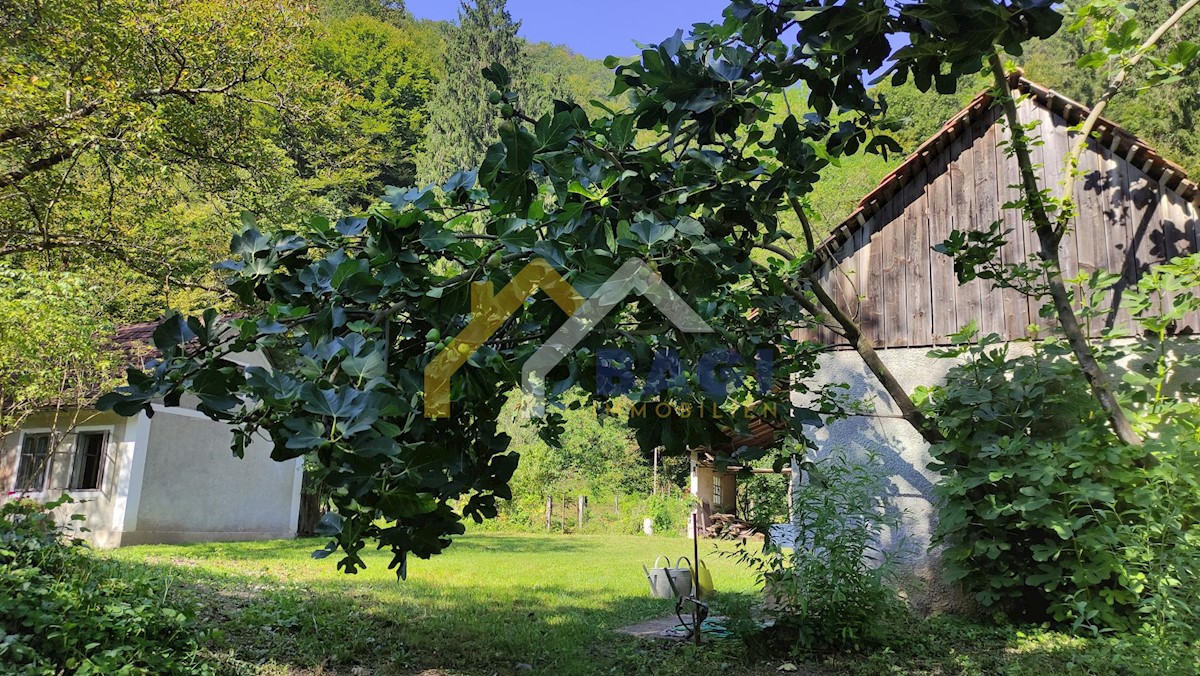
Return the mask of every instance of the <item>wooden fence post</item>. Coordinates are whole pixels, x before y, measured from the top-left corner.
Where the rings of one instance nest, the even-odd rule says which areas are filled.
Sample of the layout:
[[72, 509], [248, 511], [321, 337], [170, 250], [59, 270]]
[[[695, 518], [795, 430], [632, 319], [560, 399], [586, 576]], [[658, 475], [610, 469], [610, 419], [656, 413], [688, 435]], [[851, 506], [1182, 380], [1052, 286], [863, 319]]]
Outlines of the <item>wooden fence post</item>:
[[565, 534], [566, 533], [565, 526], [565, 517], [567, 500], [567, 496], [565, 494], [561, 503], [560, 514], [560, 527], [561, 531]]
[[657, 446], [653, 452], [653, 471], [652, 490], [652, 494], [657, 495], [659, 491], [658, 480], [659, 450]]
[[584, 523], [586, 505], [587, 501], [586, 496], [580, 495], [578, 498], [577, 521], [577, 530], [582, 531]]
[[547, 496], [546, 501], [545, 526], [548, 533], [550, 530], [552, 525], [553, 507], [553, 496]]

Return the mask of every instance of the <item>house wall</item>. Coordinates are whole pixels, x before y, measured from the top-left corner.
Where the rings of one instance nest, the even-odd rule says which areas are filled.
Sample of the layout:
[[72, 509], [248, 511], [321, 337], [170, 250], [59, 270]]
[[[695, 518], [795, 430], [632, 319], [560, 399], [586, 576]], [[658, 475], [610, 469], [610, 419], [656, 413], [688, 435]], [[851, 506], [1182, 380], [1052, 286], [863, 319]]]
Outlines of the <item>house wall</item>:
[[[693, 466], [693, 483], [696, 498], [700, 500], [702, 513], [704, 517], [701, 522], [702, 527], [708, 524], [707, 517], [714, 513], [731, 513], [735, 512], [737, 489], [737, 475], [725, 472], [718, 472], [708, 465], [698, 464]], [[720, 496], [716, 495], [719, 487]]]
[[17, 458], [17, 453], [12, 450], [18, 442], [16, 438], [20, 433], [15, 431], [8, 436], [0, 437], [0, 505], [5, 500], [14, 483]]
[[[930, 458], [928, 444], [906, 421], [893, 417], [900, 414], [899, 409], [855, 351], [839, 350], [821, 355], [817, 384], [842, 383], [849, 385], [848, 396], [855, 401], [865, 402], [874, 409], [871, 413], [833, 422], [811, 433], [818, 447], [815, 457], [821, 458], [836, 450], [846, 451], [853, 458], [861, 458], [872, 452], [878, 454], [891, 483], [889, 502], [902, 516], [902, 528], [889, 539], [888, 546], [894, 550], [903, 549], [913, 567], [921, 567], [929, 561], [928, 549], [936, 522], [933, 489], [938, 476], [927, 468]], [[880, 357], [907, 391], [943, 383], [955, 361], [928, 357], [926, 348], [879, 349]]]
[[188, 408], [157, 407], [150, 426], [142, 486], [133, 527], [122, 539], [122, 544], [257, 540], [291, 538], [296, 532], [303, 461], [276, 462], [270, 459], [271, 443], [265, 440], [256, 440], [247, 450], [242, 460], [231, 453], [232, 431], [227, 425], [215, 422]]
[[[24, 496], [48, 503], [68, 491], [77, 502], [56, 509], [56, 516], [100, 548], [137, 544], [294, 538], [298, 520], [303, 461], [276, 462], [270, 459], [271, 444], [266, 439], [254, 442], [241, 460], [231, 454], [232, 431], [229, 426], [212, 421], [196, 410], [198, 399], [185, 395], [180, 406], [170, 408], [154, 404], [154, 417], [141, 413], [129, 419], [109, 412], [85, 411], [34, 415], [18, 430], [0, 439], [0, 502]], [[47, 469], [47, 490], [17, 494], [13, 492], [23, 435], [56, 430], [61, 442]], [[77, 432], [102, 430], [109, 434], [100, 490], [90, 491], [68, 490]], [[271, 368], [263, 354], [252, 352], [234, 355], [231, 360], [241, 365]], [[83, 523], [69, 521], [76, 513], [87, 517]]]
[[[712, 468], [698, 463], [693, 452], [691, 484], [692, 495], [701, 502], [698, 509], [699, 515], [699, 528], [706, 528], [710, 523], [710, 517], [713, 512], [713, 473]], [[687, 536], [691, 536], [691, 523], [687, 527]]]
[[[83, 411], [76, 417], [75, 412], [67, 412], [56, 416], [46, 414], [30, 416], [21, 430], [13, 432], [0, 441], [0, 501], [26, 497], [49, 503], [68, 492], [76, 502], [59, 507], [55, 513], [59, 520], [70, 525], [75, 533], [101, 547], [120, 545], [123, 512], [128, 500], [130, 487], [128, 478], [133, 462], [137, 431], [141, 417], [129, 419], [110, 413]], [[29, 493], [14, 494], [17, 465], [24, 434], [55, 430], [60, 440], [47, 469], [48, 475], [47, 490]], [[68, 490], [77, 432], [103, 430], [109, 434], [99, 491]], [[72, 515], [82, 515], [87, 518], [82, 522], [69, 521]]]
[[721, 473], [719, 477], [722, 493], [722, 501], [715, 506], [719, 512], [726, 513], [735, 513], [737, 501], [737, 476], [727, 473]]

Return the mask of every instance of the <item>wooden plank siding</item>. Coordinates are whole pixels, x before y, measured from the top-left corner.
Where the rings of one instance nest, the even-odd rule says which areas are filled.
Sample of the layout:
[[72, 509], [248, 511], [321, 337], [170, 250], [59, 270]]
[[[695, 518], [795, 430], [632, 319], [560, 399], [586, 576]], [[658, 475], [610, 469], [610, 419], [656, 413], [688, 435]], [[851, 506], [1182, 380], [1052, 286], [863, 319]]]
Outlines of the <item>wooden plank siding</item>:
[[[882, 311], [885, 304], [883, 288], [883, 270], [884, 262], [882, 238], [880, 232], [883, 222], [883, 214], [880, 213], [866, 223], [863, 229], [866, 235], [864, 245], [867, 250], [869, 265], [865, 274], [868, 293], [863, 302], [860, 324], [865, 336], [870, 339], [874, 347], [883, 347], [883, 337], [886, 333]], [[860, 289], [863, 281], [860, 276]]]
[[[1007, 242], [1000, 252], [1002, 261], [1007, 264], [1015, 264], [1025, 260], [1028, 243], [1026, 233], [1032, 229], [1022, 227], [1022, 210], [1015, 208], [1004, 208], [1006, 204], [1012, 204], [1021, 200], [1022, 194], [1020, 189], [1021, 179], [1019, 167], [1015, 161], [1009, 161], [1007, 143], [1012, 138], [1007, 123], [1002, 120], [992, 126], [997, 130], [997, 144], [993, 149], [995, 161], [995, 183], [1002, 230], [1008, 233]], [[998, 333], [1002, 335], [1024, 335], [1030, 323], [1030, 299], [1020, 294], [1007, 290], [995, 295], [1001, 300], [1003, 327]], [[1026, 100], [1018, 103], [1024, 119], [1032, 119], [1032, 104]], [[1035, 144], [1033, 150], [1035, 164], [1042, 164], [1041, 145]]]
[[[929, 244], [934, 246], [946, 240], [954, 229], [951, 221], [954, 173], [958, 172], [961, 182], [961, 169], [950, 170], [951, 160], [961, 155], [964, 145], [961, 136], [947, 143], [946, 148], [936, 154], [928, 169], [927, 192], [928, 196]], [[935, 344], [948, 342], [948, 336], [960, 328], [957, 316], [957, 302], [958, 284], [951, 257], [930, 253], [930, 272], [932, 331], [931, 342]]]
[[[998, 110], [994, 109], [980, 122], [982, 126], [972, 144], [974, 171], [974, 212], [966, 214], [968, 219], [966, 230], [988, 230], [994, 222], [1002, 219], [1001, 203], [998, 198], [997, 185], [1001, 180], [996, 169], [996, 147], [1000, 140], [1000, 125], [996, 124]], [[974, 282], [980, 287], [982, 303], [981, 314], [975, 318], [983, 335], [996, 334], [1004, 336], [1006, 331], [1004, 294], [993, 290], [989, 282], [981, 279]]]
[[[1164, 255], [1169, 258], [1191, 254], [1200, 251], [1200, 210], [1185, 201], [1174, 191], [1164, 190], [1160, 184], [1162, 219], [1166, 243]], [[1200, 335], [1200, 314], [1192, 313], [1183, 320], [1176, 328], [1177, 333], [1184, 335]], [[1200, 290], [1192, 290], [1195, 294], [1200, 295]]]
[[904, 188], [909, 206], [904, 209], [906, 284], [908, 344], [931, 344], [933, 339], [930, 265], [929, 206], [927, 190], [928, 181], [924, 171]]
[[908, 267], [906, 260], [904, 209], [902, 198], [909, 193], [903, 191], [889, 199], [882, 212], [881, 229], [872, 240], [873, 245], [877, 237], [883, 253], [881, 296], [883, 323], [879, 343], [887, 347], [903, 346], [908, 344], [907, 322], [908, 324], [906, 281], [906, 271]]
[[[951, 155], [957, 160], [951, 163], [948, 172], [951, 177], [951, 199], [949, 217], [951, 231], [969, 229], [974, 219], [973, 211], [975, 178], [974, 153], [974, 133], [969, 129], [953, 141], [952, 147], [959, 148], [958, 154], [952, 151]], [[974, 280], [964, 285], [957, 286], [957, 305], [953, 312], [956, 323], [952, 333], [964, 327], [972, 320], [978, 321], [982, 313], [983, 285], [982, 280]], [[949, 316], [952, 312], [948, 309], [943, 312]], [[938, 314], [942, 314], [943, 310], [937, 309]], [[954, 283], [959, 284], [955, 276]]]
[[[995, 333], [1008, 340], [1032, 337], [1031, 324], [1044, 336], [1053, 319], [1039, 319], [1040, 301], [980, 279], [959, 286], [951, 259], [931, 250], [955, 230], [985, 230], [998, 220], [1010, 235], [999, 256], [1007, 264], [1032, 258], [1041, 246], [1035, 232], [1019, 211], [1002, 207], [1019, 199], [1020, 169], [1000, 144], [1009, 136], [997, 110], [981, 97], [909, 160], [866, 200], [876, 204], [843, 225], [854, 230], [820, 267], [818, 278], [848, 313], [857, 316], [865, 334], [876, 347], [926, 347], [949, 344], [951, 335], [973, 320], [984, 334]], [[1093, 336], [1115, 327], [1134, 334], [1137, 328], [1120, 305], [1120, 297], [1154, 264], [1200, 250], [1200, 209], [1196, 189], [1158, 156], [1129, 141], [1130, 136], [1108, 136], [1105, 141], [1090, 140], [1078, 166], [1083, 175], [1074, 188], [1075, 216], [1060, 249], [1064, 278], [1106, 270], [1122, 273], [1121, 281], [1101, 304], [1107, 311], [1087, 324]], [[1061, 195], [1067, 154], [1074, 138], [1070, 128], [1086, 110], [1068, 107], [1056, 113], [1035, 96], [1022, 99], [1018, 108], [1025, 122], [1036, 121], [1034, 155], [1043, 187]], [[845, 346], [845, 341], [825, 330], [802, 332], [799, 337]], [[1200, 334], [1200, 316], [1190, 316], [1175, 329], [1180, 334]]]

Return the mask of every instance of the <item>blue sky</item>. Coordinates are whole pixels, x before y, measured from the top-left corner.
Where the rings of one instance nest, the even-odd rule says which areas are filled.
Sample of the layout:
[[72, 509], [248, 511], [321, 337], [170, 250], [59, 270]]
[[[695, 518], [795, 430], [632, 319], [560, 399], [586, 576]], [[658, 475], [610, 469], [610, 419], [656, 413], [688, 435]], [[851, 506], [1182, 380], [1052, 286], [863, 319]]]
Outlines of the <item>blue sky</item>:
[[[638, 50], [632, 41], [657, 42], [668, 37], [678, 28], [688, 29], [695, 22], [718, 22], [729, 0], [603, 0], [599, 2], [581, 2], [577, 0], [509, 0], [508, 9], [514, 19], [522, 22], [520, 34], [527, 39], [568, 45], [575, 52], [597, 59], [613, 54], [621, 56], [634, 55]], [[405, 0], [405, 7], [417, 17], [439, 20], [456, 20], [459, 0]]]

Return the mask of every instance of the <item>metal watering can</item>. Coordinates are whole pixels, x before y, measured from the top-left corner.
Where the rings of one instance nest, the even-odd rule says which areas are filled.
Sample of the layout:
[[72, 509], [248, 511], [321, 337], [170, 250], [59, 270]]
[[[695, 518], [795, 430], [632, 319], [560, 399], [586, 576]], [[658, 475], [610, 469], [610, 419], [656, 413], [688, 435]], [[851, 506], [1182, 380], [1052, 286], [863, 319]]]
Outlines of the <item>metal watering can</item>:
[[[670, 567], [670, 558], [660, 555], [655, 561], [652, 567], [648, 569], [643, 565], [644, 570], [650, 586], [651, 596], [655, 598], [684, 598], [692, 594], [692, 568], [691, 561], [686, 557], [679, 557], [674, 567]], [[659, 562], [665, 559], [666, 566], [659, 567]], [[682, 562], [687, 562], [687, 567], [682, 566]]]

